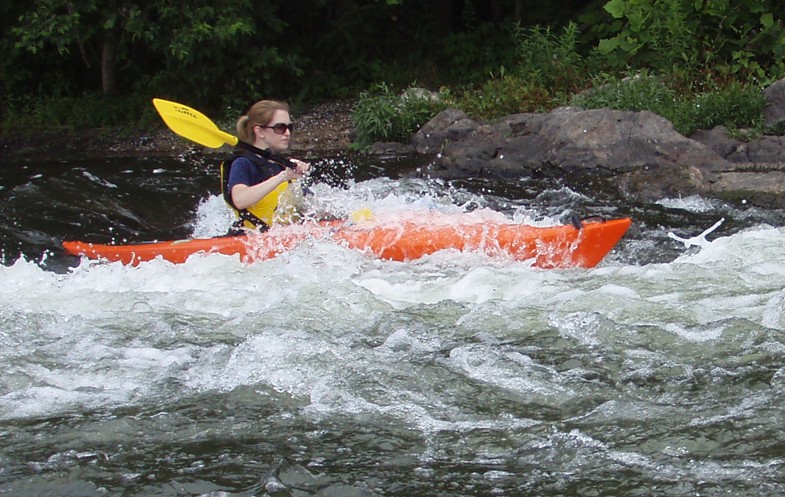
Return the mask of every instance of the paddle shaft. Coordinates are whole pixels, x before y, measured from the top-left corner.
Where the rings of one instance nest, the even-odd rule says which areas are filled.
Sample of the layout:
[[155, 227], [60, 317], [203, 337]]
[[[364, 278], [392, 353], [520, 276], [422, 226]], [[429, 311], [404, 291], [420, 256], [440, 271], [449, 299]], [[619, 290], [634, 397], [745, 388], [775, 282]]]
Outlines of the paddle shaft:
[[259, 155], [282, 166], [290, 168], [296, 168], [295, 164], [289, 160], [272, 154], [269, 150], [261, 149], [239, 139], [235, 146]]

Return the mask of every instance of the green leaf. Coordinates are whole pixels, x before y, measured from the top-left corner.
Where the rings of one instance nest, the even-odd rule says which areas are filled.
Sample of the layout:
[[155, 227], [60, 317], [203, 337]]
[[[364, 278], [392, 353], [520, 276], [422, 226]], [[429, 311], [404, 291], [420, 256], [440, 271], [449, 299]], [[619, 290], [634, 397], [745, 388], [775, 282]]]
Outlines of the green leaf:
[[772, 13], [766, 13], [761, 16], [760, 20], [762, 25], [767, 29], [771, 27], [775, 24], [774, 18]]
[[603, 55], [607, 55], [614, 51], [621, 45], [622, 41], [619, 37], [612, 37], [614, 38], [600, 40], [598, 47], [598, 51]]
[[619, 19], [625, 16], [625, 10], [626, 5], [625, 0], [611, 0], [604, 6], [604, 10], [611, 14], [614, 18]]

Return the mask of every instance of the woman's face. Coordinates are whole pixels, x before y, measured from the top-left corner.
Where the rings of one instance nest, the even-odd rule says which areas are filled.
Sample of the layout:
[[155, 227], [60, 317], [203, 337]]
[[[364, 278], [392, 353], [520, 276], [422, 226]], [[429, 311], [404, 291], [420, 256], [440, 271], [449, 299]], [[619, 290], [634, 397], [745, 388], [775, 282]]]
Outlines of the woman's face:
[[287, 111], [279, 109], [275, 111], [271, 120], [266, 126], [255, 126], [256, 146], [260, 148], [269, 148], [271, 151], [278, 152], [284, 151], [288, 149], [291, 136], [291, 118]]

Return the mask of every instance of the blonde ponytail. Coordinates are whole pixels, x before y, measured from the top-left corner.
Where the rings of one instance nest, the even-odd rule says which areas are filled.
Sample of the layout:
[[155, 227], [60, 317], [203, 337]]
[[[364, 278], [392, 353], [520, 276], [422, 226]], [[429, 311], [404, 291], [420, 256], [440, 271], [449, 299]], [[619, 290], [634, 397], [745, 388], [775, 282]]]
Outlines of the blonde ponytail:
[[252, 126], [249, 130], [248, 123], [249, 117], [246, 115], [242, 115], [238, 120], [236, 125], [237, 135], [240, 140], [251, 144], [254, 142]]

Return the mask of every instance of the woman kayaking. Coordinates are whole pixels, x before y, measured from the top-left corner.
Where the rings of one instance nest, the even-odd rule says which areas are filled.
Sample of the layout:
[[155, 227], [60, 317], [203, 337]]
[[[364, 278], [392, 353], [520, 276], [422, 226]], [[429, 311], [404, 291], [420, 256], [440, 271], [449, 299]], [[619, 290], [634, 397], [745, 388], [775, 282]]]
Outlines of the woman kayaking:
[[310, 169], [309, 163], [294, 159], [280, 159], [273, 155], [287, 150], [293, 129], [288, 103], [271, 100], [261, 100], [252, 105], [245, 115], [238, 119], [236, 128], [239, 139], [259, 149], [258, 153], [246, 152], [232, 160], [228, 173], [222, 165], [222, 186], [226, 200], [239, 216], [237, 227], [266, 230], [274, 224], [287, 224], [298, 220], [297, 199], [302, 197], [302, 187], [294, 188], [291, 182], [307, 175]]

